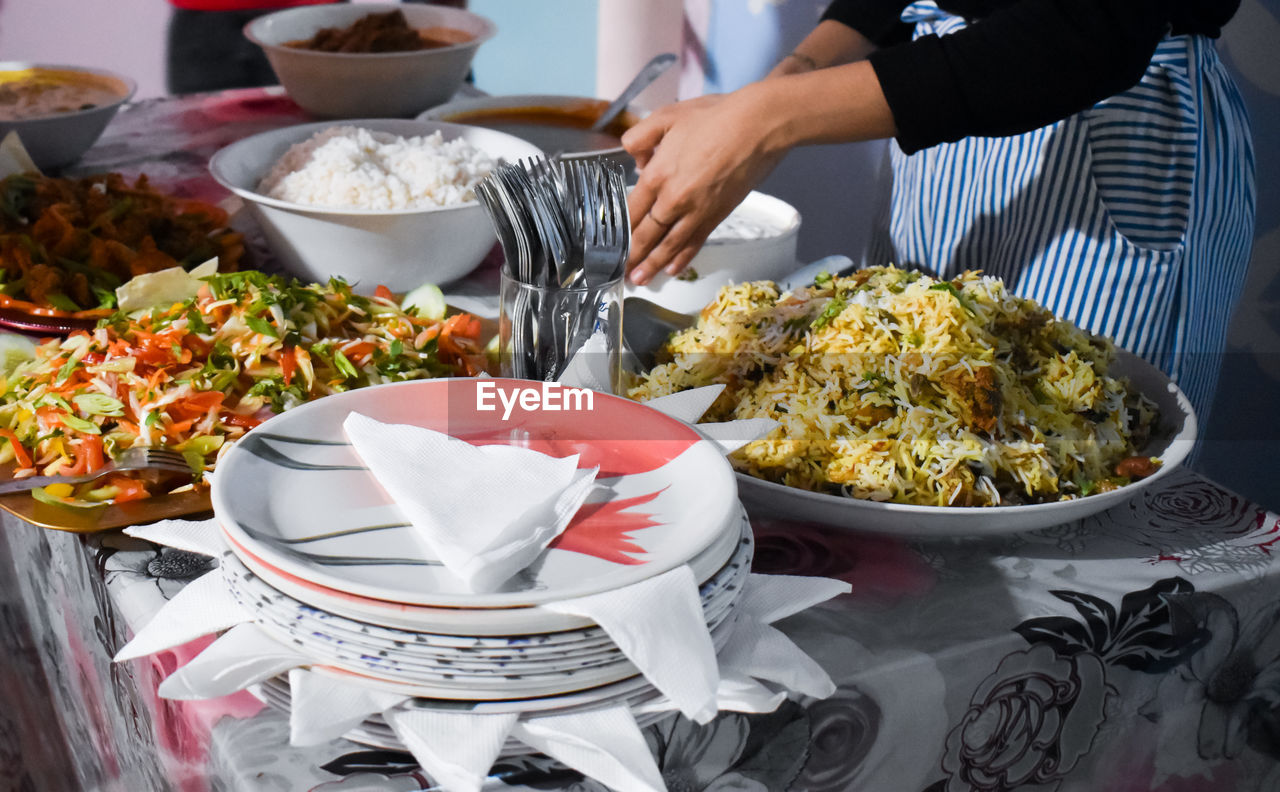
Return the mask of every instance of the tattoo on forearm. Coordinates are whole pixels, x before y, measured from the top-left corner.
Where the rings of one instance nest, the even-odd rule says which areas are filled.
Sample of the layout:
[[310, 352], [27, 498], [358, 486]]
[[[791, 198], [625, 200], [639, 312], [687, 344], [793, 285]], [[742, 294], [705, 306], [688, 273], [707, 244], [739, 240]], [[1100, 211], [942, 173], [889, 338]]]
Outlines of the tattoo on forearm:
[[818, 64], [812, 57], [798, 52], [793, 51], [786, 56], [788, 58], [792, 58], [797, 60], [805, 66], [809, 70], [814, 70], [818, 69]]

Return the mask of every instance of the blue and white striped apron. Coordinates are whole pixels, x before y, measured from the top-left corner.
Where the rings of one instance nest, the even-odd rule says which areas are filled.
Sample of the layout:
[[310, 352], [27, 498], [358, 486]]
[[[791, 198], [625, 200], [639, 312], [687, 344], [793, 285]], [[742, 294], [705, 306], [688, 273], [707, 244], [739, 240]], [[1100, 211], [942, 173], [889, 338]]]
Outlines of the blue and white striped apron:
[[[1243, 285], [1253, 238], [1255, 207], [1254, 157], [1245, 106], [1209, 38], [1177, 35], [1161, 41], [1141, 81], [1130, 89], [1062, 121], [1025, 134], [996, 138], [971, 137], [906, 156], [896, 145], [890, 146], [894, 177], [887, 231], [870, 252], [873, 262], [915, 266], [949, 277], [972, 268], [1003, 278], [1019, 295], [1035, 300], [1090, 331], [1103, 334], [1162, 368], [1178, 382], [1203, 420], [1213, 399], [1232, 309]], [[951, 33], [965, 26], [964, 20], [939, 10], [933, 2], [918, 2], [905, 9], [902, 19], [916, 24], [916, 36]]]

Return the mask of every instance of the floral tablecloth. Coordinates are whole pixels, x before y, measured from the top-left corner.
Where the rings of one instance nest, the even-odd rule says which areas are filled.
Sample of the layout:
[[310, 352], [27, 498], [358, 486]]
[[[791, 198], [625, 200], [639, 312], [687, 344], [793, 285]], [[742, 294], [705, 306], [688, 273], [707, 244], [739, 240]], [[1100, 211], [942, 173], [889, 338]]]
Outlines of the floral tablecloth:
[[[829, 700], [790, 702], [768, 715], [725, 714], [704, 728], [675, 717], [646, 731], [670, 790], [982, 792], [1017, 790], [1105, 790], [1112, 791], [1280, 790], [1280, 572], [1271, 550], [1280, 539], [1280, 518], [1189, 472], [1176, 472], [1126, 504], [1084, 521], [1002, 539], [914, 542], [825, 526], [755, 519], [757, 572], [826, 575], [850, 581], [853, 593], [780, 623], [785, 632], [827, 669], [840, 688]], [[421, 790], [430, 784], [409, 755], [338, 741], [305, 749], [288, 746], [288, 720], [247, 693], [208, 702], [172, 702], [156, 698], [155, 684], [203, 643], [118, 666], [108, 660], [128, 635], [211, 561], [110, 533], [86, 538], [43, 530], [6, 515], [0, 526], [0, 790]], [[286, 97], [257, 90], [143, 103], [124, 111], [79, 170], [145, 171], [158, 183], [206, 198], [223, 197], [202, 173], [206, 157], [230, 139], [303, 119]], [[494, 770], [523, 777], [525, 786], [495, 783], [496, 788], [602, 791], [601, 786], [535, 758], [505, 762]]]

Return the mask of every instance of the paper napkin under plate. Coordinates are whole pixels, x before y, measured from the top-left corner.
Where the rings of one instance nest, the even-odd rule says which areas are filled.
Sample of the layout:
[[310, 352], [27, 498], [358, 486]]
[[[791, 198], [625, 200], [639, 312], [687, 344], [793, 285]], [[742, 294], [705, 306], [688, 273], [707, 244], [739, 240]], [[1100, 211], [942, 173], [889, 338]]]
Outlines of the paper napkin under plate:
[[[619, 790], [654, 792], [663, 788], [652, 755], [648, 753], [634, 715], [683, 709], [668, 696], [631, 708], [622, 703], [574, 712], [524, 712], [515, 716], [429, 710], [414, 705], [409, 696], [383, 693], [361, 685], [356, 678], [338, 678], [306, 669], [309, 659], [295, 647], [284, 645], [251, 622], [254, 614], [220, 595], [221, 575], [213, 571], [191, 583], [117, 655], [117, 661], [172, 647], [194, 637], [188, 625], [198, 622], [208, 632], [239, 623], [162, 684], [161, 694], [179, 698], [218, 696], [256, 684], [287, 669], [292, 689], [291, 727], [299, 745], [330, 738], [369, 716], [380, 715], [425, 769], [448, 789], [463, 792], [479, 791], [500, 746], [511, 737]], [[719, 680], [713, 699], [719, 711], [765, 712], [776, 708], [788, 692], [821, 699], [836, 689], [824, 671], [770, 623], [849, 590], [848, 583], [827, 579], [752, 574], [743, 592], [732, 639], [716, 659]], [[189, 547], [198, 528], [217, 538], [215, 523], [166, 522], [126, 529], [131, 536]], [[661, 644], [665, 639], [661, 632], [649, 632], [647, 639]], [[592, 603], [569, 603], [571, 609], [592, 608]]]

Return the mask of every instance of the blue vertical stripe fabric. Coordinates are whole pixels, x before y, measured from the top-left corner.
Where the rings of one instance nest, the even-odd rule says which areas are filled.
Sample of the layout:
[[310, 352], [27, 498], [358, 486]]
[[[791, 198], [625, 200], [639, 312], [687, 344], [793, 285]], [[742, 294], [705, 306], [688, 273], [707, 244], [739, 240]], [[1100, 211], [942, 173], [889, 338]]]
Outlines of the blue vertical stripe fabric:
[[[1214, 395], [1232, 309], [1243, 285], [1252, 244], [1256, 200], [1254, 157], [1246, 109], [1210, 38], [1177, 35], [1161, 42], [1139, 84], [1063, 121], [1020, 135], [998, 138], [971, 137], [908, 155], [891, 146], [894, 180], [886, 237], [871, 246], [871, 262], [916, 266], [949, 278], [971, 268], [1002, 278], [1018, 293], [1091, 331], [1104, 334], [1165, 370], [1179, 383], [1203, 421]], [[916, 35], [947, 35], [966, 23], [921, 1], [906, 8], [902, 19], [916, 24]]]

